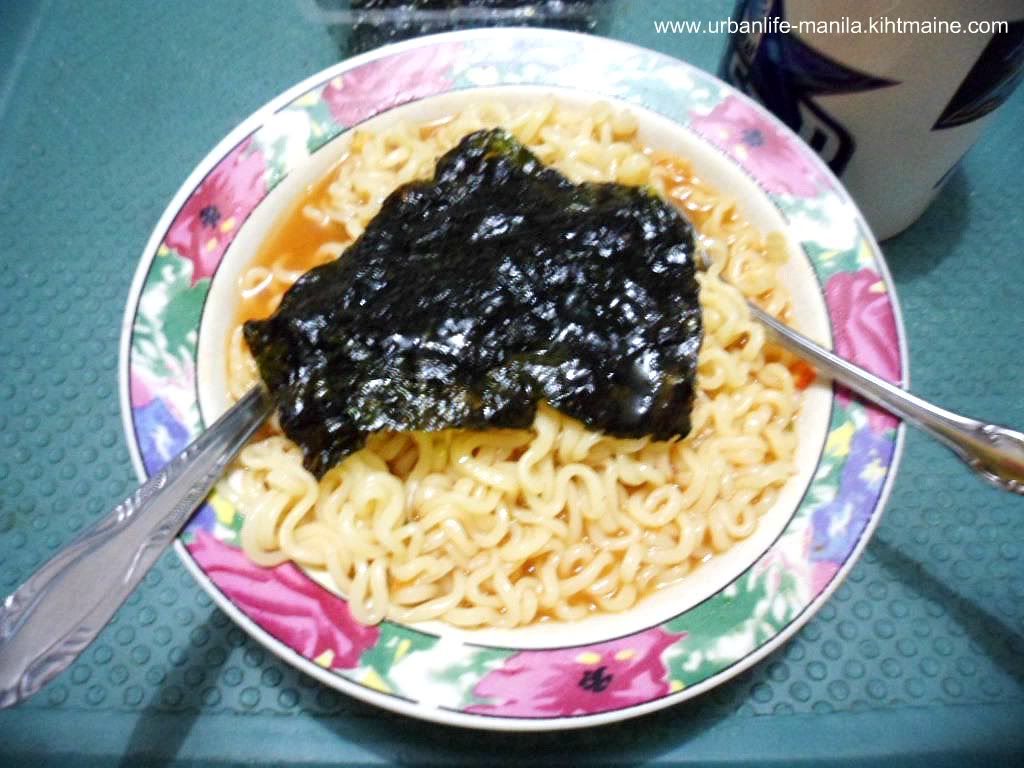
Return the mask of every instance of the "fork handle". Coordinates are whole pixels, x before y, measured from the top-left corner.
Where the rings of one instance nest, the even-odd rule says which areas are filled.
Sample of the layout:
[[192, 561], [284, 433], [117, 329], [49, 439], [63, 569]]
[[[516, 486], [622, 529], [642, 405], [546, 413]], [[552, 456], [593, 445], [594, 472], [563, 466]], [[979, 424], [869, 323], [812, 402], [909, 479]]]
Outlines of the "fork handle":
[[751, 315], [770, 330], [775, 340], [782, 346], [804, 358], [856, 393], [927, 432], [945, 444], [962, 460], [991, 483], [1003, 489], [1024, 494], [1024, 436], [1006, 428], [962, 416], [922, 399], [836, 355], [779, 321], [753, 304], [749, 304]]
[[240, 401], [135, 492], [37, 570], [0, 605], [0, 708], [9, 707], [33, 694], [64, 669], [91, 643], [200, 504], [232, 459], [271, 412], [270, 398], [260, 386], [247, 393]]

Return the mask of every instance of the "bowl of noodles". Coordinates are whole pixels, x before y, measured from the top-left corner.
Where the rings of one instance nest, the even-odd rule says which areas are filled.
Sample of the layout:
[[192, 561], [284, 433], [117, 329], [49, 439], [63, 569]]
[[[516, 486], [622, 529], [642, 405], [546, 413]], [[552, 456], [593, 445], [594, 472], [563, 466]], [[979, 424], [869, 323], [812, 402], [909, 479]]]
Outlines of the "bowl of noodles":
[[452, 724], [501, 729], [541, 729], [591, 725], [634, 716], [696, 695], [757, 662], [797, 630], [838, 586], [876, 526], [898, 463], [903, 430], [892, 417], [861, 404], [774, 345], [748, 315], [747, 299], [857, 363], [897, 382], [906, 377], [906, 353], [896, 300], [883, 258], [854, 204], [815, 155], [771, 116], [721, 82], [679, 61], [624, 44], [559, 31], [483, 30], [420, 39], [382, 49], [316, 75], [268, 104], [221, 142], [186, 181], [160, 221], [144, 254], [126, 310], [121, 373], [126, 432], [140, 476], [162, 465], [260, 378], [241, 328], [274, 312], [286, 292], [307, 270], [343, 258], [396, 187], [431, 176], [437, 160], [472, 132], [500, 127], [572, 182], [612, 182], [649, 188], [688, 217], [710, 265], [698, 277], [704, 334], [698, 358], [690, 435], [667, 441], [607, 436], [541, 403], [529, 429], [381, 431], [319, 478], [304, 467], [302, 452], [273, 419], [244, 450], [175, 543], [180, 557], [221, 608], [280, 657], [329, 686], [399, 712]]

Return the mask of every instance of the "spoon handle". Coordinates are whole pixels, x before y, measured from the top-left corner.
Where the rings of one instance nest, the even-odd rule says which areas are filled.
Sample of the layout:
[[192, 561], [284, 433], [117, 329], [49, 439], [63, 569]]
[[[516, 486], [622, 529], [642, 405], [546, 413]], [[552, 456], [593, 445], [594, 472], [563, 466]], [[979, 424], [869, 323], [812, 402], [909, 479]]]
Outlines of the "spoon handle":
[[1024, 436], [1019, 432], [959, 415], [924, 400], [834, 354], [777, 320], [751, 303], [750, 310], [753, 317], [768, 328], [778, 343], [811, 363], [861, 396], [927, 432], [945, 444], [960, 458], [988, 481], [1005, 490], [1024, 495]]
[[271, 412], [270, 399], [261, 386], [255, 388], [130, 496], [42, 566], [0, 605], [0, 707], [8, 707], [31, 695], [68, 666], [90, 644], [180, 530], [230, 462]]

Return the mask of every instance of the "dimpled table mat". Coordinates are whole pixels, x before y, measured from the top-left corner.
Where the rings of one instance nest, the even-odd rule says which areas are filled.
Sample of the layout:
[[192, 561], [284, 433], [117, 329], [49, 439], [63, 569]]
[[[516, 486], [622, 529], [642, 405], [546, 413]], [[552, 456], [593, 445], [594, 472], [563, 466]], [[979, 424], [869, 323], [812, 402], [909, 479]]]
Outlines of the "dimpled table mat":
[[[171, 552], [165, 555], [82, 658], [33, 698], [0, 714], [0, 765], [291, 764], [379, 765], [392, 762], [458, 764], [499, 759], [546, 764], [880, 764], [1019, 764], [1024, 745], [1024, 500], [983, 485], [945, 449], [912, 430], [891, 500], [873, 541], [834, 598], [788, 644], [746, 673], [696, 700], [620, 724], [574, 732], [509, 735], [459, 730], [393, 715], [329, 690], [277, 660], [214, 607]], [[233, 126], [280, 91], [347, 55], [347, 31], [318, 17], [313, 3], [0, 2], [0, 557], [0, 589], [4, 594], [137, 485], [122, 432], [117, 386], [118, 347], [123, 309], [137, 260], [162, 210], [192, 168]], [[899, 291], [909, 339], [914, 391], [958, 411], [1024, 427], [1024, 313], [1024, 140], [1024, 89], [1003, 107], [935, 203], [911, 230], [884, 245]], [[730, 3], [666, 2], [613, 3], [599, 32], [667, 52], [714, 72], [725, 40], [717, 35], [655, 35], [653, 18], [724, 19]]]

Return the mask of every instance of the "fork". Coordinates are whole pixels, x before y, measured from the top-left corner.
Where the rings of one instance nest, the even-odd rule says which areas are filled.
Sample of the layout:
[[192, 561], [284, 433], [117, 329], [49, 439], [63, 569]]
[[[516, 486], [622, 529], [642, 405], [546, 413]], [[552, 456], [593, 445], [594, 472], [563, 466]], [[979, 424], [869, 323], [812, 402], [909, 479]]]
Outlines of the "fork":
[[821, 371], [868, 400], [921, 429], [949, 447], [957, 457], [988, 482], [1004, 490], [1024, 495], [1024, 433], [1005, 427], [966, 417], [937, 406], [887, 381], [832, 353], [773, 317], [748, 301], [751, 315], [768, 330], [778, 344], [814, 365]]
[[[125, 501], [41, 567], [0, 605], [0, 710], [30, 696], [69, 665], [89, 645], [175, 536], [234, 456], [271, 413], [270, 399], [258, 385], [182, 452]], [[925, 401], [839, 357], [749, 303], [751, 315], [769, 329], [777, 343], [810, 362], [838, 382], [939, 439], [986, 480], [1007, 491], [1024, 495], [1024, 434], [949, 412]]]

